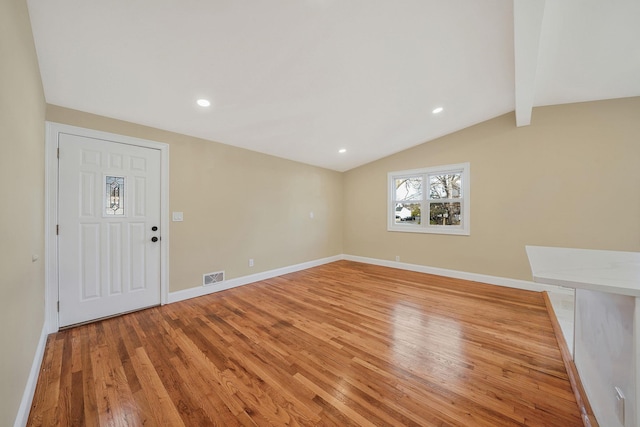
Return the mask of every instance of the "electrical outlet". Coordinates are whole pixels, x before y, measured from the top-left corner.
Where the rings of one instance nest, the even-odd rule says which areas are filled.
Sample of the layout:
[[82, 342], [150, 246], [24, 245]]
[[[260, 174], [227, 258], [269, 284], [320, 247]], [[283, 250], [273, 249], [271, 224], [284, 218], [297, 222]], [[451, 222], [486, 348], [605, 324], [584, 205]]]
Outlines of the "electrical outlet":
[[400, 256], [398, 255], [395, 256], [395, 261], [398, 262], [400, 261]]
[[254, 259], [249, 259], [248, 263], [249, 267], [253, 267], [254, 265]]

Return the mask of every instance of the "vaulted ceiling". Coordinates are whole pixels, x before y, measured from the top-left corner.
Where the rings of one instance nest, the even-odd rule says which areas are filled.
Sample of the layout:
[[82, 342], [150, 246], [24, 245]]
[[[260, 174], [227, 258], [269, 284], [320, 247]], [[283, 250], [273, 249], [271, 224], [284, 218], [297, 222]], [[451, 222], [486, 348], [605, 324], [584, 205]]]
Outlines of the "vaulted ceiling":
[[[513, 126], [531, 123], [531, 107], [640, 95], [640, 0], [398, 0], [280, 0], [264, 1], [232, 0], [28, 0], [29, 9], [47, 103], [190, 135], [340, 171], [344, 171], [514, 110], [517, 118]], [[198, 107], [195, 102], [202, 97], [211, 100], [211, 107]], [[433, 114], [435, 107], [443, 107], [443, 112]]]

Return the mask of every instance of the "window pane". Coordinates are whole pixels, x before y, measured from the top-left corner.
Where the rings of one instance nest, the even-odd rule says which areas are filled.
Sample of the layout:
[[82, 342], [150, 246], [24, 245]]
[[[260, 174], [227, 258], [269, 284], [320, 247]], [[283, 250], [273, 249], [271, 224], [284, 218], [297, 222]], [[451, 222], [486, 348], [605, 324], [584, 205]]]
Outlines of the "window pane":
[[461, 173], [454, 173], [456, 174], [434, 175], [429, 175], [430, 190], [429, 199], [445, 199], [462, 198], [462, 177]]
[[420, 210], [421, 207], [419, 203], [397, 203], [395, 210], [395, 223], [407, 223], [420, 224], [421, 219], [421, 215]]
[[395, 188], [395, 199], [400, 201], [405, 200], [422, 200], [422, 187], [423, 179], [419, 175], [414, 177], [400, 178], [394, 178]]
[[430, 203], [430, 225], [451, 225], [456, 226], [461, 224], [461, 205], [458, 201], [454, 203]]

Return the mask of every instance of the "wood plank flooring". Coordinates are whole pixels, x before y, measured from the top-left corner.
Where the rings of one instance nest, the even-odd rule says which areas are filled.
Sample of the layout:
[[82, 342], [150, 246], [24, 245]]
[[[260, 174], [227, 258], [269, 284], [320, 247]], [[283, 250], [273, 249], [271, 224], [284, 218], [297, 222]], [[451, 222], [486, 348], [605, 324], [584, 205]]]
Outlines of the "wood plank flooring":
[[117, 317], [53, 334], [48, 339], [28, 426], [529, 426], [582, 426], [580, 415], [541, 294], [351, 262], [341, 261], [202, 297]]

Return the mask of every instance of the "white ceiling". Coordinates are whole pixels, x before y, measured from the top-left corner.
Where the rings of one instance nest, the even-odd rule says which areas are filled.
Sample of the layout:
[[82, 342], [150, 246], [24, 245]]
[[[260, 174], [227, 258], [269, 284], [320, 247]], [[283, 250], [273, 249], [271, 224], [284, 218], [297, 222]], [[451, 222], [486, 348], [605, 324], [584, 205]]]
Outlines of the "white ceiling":
[[[533, 106], [640, 95], [640, 0], [397, 0], [282, 0], [260, 1], [236, 0], [28, 0], [46, 99], [48, 103], [190, 135], [340, 171], [344, 171], [516, 109], [518, 126], [529, 124]], [[210, 99], [213, 105], [205, 110], [194, 103], [201, 96]], [[430, 113], [437, 105], [446, 109], [439, 116]]]

